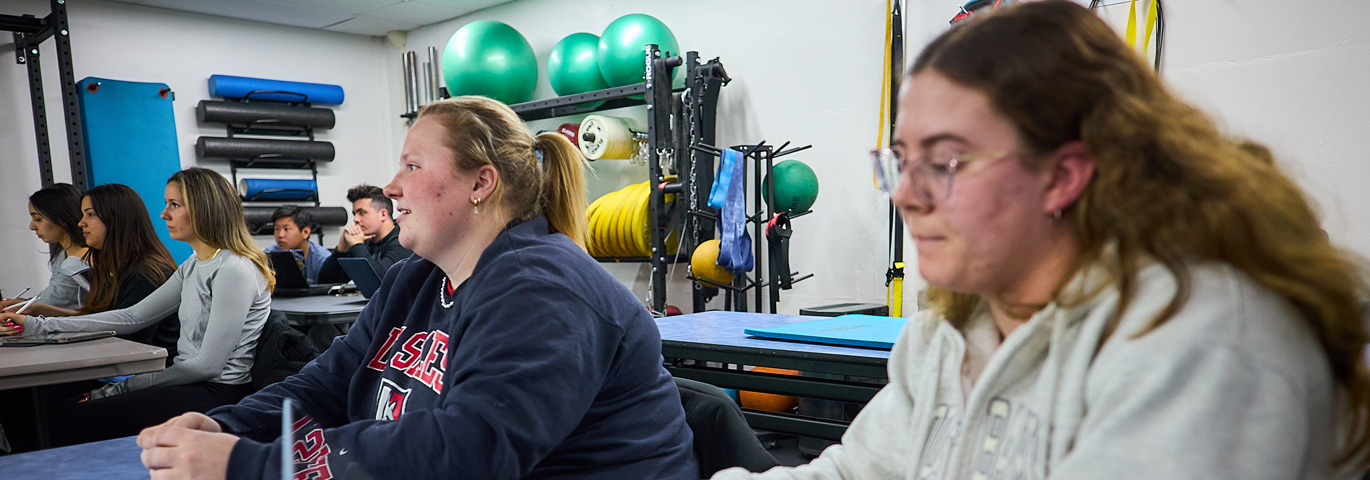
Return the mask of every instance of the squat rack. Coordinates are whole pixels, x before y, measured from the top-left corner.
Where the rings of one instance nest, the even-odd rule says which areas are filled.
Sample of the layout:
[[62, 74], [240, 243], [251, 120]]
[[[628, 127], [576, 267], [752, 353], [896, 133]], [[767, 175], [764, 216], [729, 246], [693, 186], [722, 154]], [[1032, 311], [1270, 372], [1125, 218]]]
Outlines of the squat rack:
[[83, 132], [77, 107], [76, 83], [74, 77], [69, 30], [65, 0], [51, 0], [51, 13], [41, 18], [28, 14], [20, 16], [0, 14], [0, 30], [12, 32], [15, 43], [16, 63], [28, 67], [34, 123], [42, 186], [46, 187], [54, 183], [41, 68], [39, 58], [40, 44], [50, 38], [54, 39], [58, 63], [72, 180], [72, 185], [84, 192], [88, 186]]

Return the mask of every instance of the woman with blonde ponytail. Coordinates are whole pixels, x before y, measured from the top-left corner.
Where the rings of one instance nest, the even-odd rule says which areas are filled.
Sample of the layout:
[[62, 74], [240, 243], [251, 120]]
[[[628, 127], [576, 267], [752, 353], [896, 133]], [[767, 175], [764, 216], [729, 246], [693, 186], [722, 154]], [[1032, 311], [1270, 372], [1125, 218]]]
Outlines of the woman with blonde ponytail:
[[134, 435], [143, 429], [189, 411], [203, 412], [222, 405], [235, 403], [252, 391], [250, 372], [259, 335], [269, 312], [274, 276], [246, 229], [239, 195], [225, 177], [211, 170], [193, 167], [173, 174], [165, 190], [166, 207], [161, 215], [172, 238], [189, 243], [196, 254], [184, 262], [159, 288], [129, 308], [68, 317], [51, 317], [4, 314], [0, 317], [25, 327], [21, 330], [0, 326], [0, 334], [19, 335], [108, 330], [123, 334], [139, 331], [174, 313], [180, 316], [180, 335], [173, 363], [163, 371], [143, 374], [107, 384], [79, 398], [57, 404], [49, 410], [55, 444], [81, 443]]
[[299, 374], [208, 415], [188, 414], [139, 435], [147, 467], [178, 472], [214, 472], [216, 477], [279, 479], [278, 441], [284, 398], [298, 401], [296, 435], [324, 453], [309, 462], [333, 472], [357, 472], [348, 478], [504, 478], [687, 479], [700, 478], [676, 384], [662, 367], [659, 333], [645, 306], [585, 252], [585, 160], [567, 140], [553, 133], [535, 137], [508, 106], [484, 97], [458, 97], [422, 108], [406, 138], [397, 174], [384, 192], [398, 203], [399, 242], [416, 255], [395, 264], [349, 333]]

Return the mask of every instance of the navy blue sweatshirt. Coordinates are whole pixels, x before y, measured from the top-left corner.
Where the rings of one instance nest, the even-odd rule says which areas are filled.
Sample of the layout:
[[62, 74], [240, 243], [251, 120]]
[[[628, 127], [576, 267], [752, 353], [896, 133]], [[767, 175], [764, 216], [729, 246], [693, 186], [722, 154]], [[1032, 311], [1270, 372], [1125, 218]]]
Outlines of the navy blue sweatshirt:
[[526, 478], [663, 479], [699, 478], [691, 438], [675, 383], [662, 366], [659, 332], [648, 312], [627, 289], [563, 234], [549, 234], [546, 219], [537, 218], [505, 230], [483, 253], [471, 277], [449, 297], [439, 291], [445, 274], [430, 262], [414, 256], [395, 264], [348, 334], [300, 372], [235, 404], [208, 412], [228, 432], [242, 436], [231, 453], [228, 479], [279, 479], [281, 400], [288, 395], [302, 406], [293, 430], [296, 478], [419, 478], [510, 479]]

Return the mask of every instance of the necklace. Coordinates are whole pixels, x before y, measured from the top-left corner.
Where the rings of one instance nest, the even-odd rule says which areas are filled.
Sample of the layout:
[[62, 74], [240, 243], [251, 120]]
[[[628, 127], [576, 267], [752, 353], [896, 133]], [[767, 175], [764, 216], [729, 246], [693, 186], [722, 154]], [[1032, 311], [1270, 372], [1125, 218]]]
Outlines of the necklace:
[[447, 297], [447, 288], [448, 280], [445, 275], [441, 282], [439, 295], [440, 305], [446, 309], [450, 309], [454, 305], [454, 301], [449, 300]]

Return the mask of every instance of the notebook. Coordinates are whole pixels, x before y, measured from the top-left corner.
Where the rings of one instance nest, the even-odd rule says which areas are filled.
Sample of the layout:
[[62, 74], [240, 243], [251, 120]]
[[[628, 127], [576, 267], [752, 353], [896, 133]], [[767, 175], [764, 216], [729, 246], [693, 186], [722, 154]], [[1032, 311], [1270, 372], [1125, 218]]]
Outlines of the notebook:
[[99, 339], [114, 336], [116, 332], [110, 331], [98, 331], [94, 332], [56, 333], [44, 335], [38, 335], [26, 337], [0, 337], [0, 346], [29, 346], [51, 344], [60, 344]]
[[844, 346], [855, 346], [891, 350], [907, 320], [906, 318], [852, 314], [767, 328], [746, 328], [743, 333], [754, 336], [768, 338], [803, 341]]

